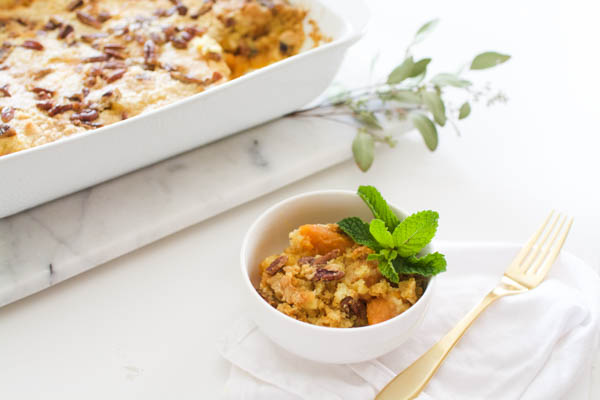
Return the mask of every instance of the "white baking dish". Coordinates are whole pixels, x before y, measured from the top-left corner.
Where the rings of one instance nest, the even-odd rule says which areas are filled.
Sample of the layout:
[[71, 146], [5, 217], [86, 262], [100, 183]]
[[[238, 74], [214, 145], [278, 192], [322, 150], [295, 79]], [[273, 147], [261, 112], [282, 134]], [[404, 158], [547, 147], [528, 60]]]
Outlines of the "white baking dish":
[[305, 5], [310, 11], [309, 18], [315, 19], [324, 33], [333, 37], [333, 41], [245, 75], [239, 78], [154, 111], [95, 130], [75, 135], [49, 144], [0, 157], [0, 218], [99, 183], [224, 137], [233, 133], [281, 116], [303, 106], [323, 92], [331, 82], [339, 67], [348, 48], [362, 36], [368, 19], [368, 10], [363, 0], [295, 0], [296, 4]]

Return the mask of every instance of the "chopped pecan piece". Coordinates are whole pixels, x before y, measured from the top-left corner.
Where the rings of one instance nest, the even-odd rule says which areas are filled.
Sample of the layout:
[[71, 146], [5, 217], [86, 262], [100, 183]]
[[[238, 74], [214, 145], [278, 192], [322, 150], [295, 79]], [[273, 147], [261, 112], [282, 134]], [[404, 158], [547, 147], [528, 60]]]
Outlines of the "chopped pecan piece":
[[327, 262], [340, 256], [341, 252], [339, 249], [335, 249], [322, 256], [315, 258], [314, 262], [312, 263], [315, 265], [322, 265], [327, 264]]
[[309, 256], [302, 256], [298, 261], [298, 265], [303, 265], [307, 264], [311, 265], [314, 263], [315, 257]]
[[106, 77], [106, 81], [109, 83], [111, 83], [123, 77], [124, 74], [126, 73], [127, 69], [123, 68], [121, 69], [116, 69], [114, 73]]
[[200, 9], [191, 15], [189, 16], [193, 19], [196, 19], [203, 15], [207, 13], [212, 9], [214, 2], [211, 0], [207, 1], [205, 1], [205, 2]]
[[109, 34], [98, 32], [100, 33], [86, 34], [81, 36], [81, 40], [87, 43], [91, 43], [98, 39], [107, 37], [108, 35]]
[[223, 76], [220, 72], [216, 71], [214, 71], [211, 78], [211, 82], [209, 83], [214, 83], [220, 80]]
[[44, 50], [44, 46], [42, 44], [37, 41], [33, 40], [26, 40], [21, 44], [21, 48], [22, 47], [33, 50], [40, 51]]
[[16, 135], [16, 131], [13, 128], [6, 124], [1, 124], [0, 127], [0, 137], [11, 137]]
[[264, 270], [270, 275], [274, 275], [280, 270], [284, 267], [288, 260], [288, 257], [285, 255], [283, 255], [278, 257]]
[[365, 300], [361, 299], [355, 299], [350, 296], [346, 296], [340, 303], [342, 310], [348, 315], [354, 315], [360, 318], [366, 317], [366, 304]]
[[51, 68], [45, 68], [34, 72], [31, 77], [35, 80], [39, 80], [43, 78], [52, 72], [53, 72], [53, 69]]
[[56, 29], [62, 26], [62, 22], [58, 21], [56, 18], [52, 17], [48, 20], [48, 21], [43, 27], [44, 30], [49, 31]]
[[0, 114], [2, 121], [6, 123], [11, 121], [13, 118], [15, 109], [11, 106], [7, 106], [3, 108], [2, 109], [1, 114]]
[[64, 112], [69, 111], [73, 109], [73, 104], [63, 104], [61, 105], [57, 105], [53, 107], [48, 111], [48, 115], [51, 116], [51, 117]]
[[84, 82], [84, 86], [88, 87], [86, 88], [92, 87], [96, 84], [97, 80], [96, 77], [92, 76], [91, 76], [87, 78], [86, 78]]
[[190, 40], [186, 40], [180, 37], [173, 37], [171, 40], [173, 47], [180, 49], [186, 49], [188, 45], [188, 41]]
[[54, 96], [55, 92], [51, 90], [39, 87], [35, 87], [30, 90], [36, 94], [37, 99], [42, 100], [46, 100], [51, 98]]
[[93, 27], [97, 29], [101, 28], [102, 23], [92, 15], [79, 11], [76, 14], [78, 20], [82, 23], [89, 26]]
[[99, 62], [108, 61], [110, 55], [104, 54], [101, 55], [93, 56], [85, 58], [81, 61], [84, 63], [88, 63]]
[[119, 50], [115, 50], [110, 48], [106, 48], [106, 46], [103, 50], [104, 53], [111, 57], [113, 57], [119, 59], [125, 59], [125, 57]]
[[11, 97], [11, 95], [9, 91], [9, 84], [5, 84], [1, 86], [0, 87], [0, 93], [2, 96], [0, 97]]
[[174, 4], [176, 10], [180, 16], [184, 16], [187, 14], [188, 10], [188, 8], [184, 5], [182, 4], [180, 0], [170, 0], [172, 4]]
[[93, 109], [86, 109], [78, 113], [76, 113], [71, 116], [72, 121], [73, 120], [78, 120], [84, 122], [90, 122], [95, 120], [98, 119], [99, 115], [98, 111]]
[[73, 29], [72, 25], [65, 25], [59, 30], [58, 37], [60, 39], [65, 39], [68, 35], [74, 31], [74, 27]]
[[41, 110], [46, 111], [50, 110], [53, 107], [53, 103], [50, 101], [46, 101], [48, 102], [44, 102], [36, 103], [36, 107]]
[[147, 40], [144, 44], [143, 50], [144, 52], [144, 61], [145, 65], [152, 69], [153, 69], [159, 64], [157, 54], [155, 41], [151, 40]]
[[106, 69], [117, 69], [126, 68], [127, 66], [123, 61], [113, 60], [114, 61], [110, 61], [104, 64], [103, 68]]
[[121, 44], [117, 43], [108, 43], [104, 45], [104, 49], [119, 50], [121, 50], [125, 49], [125, 46]]
[[12, 50], [12, 45], [8, 43], [4, 42], [0, 48], [0, 62], [4, 62], [9, 55]]
[[338, 280], [344, 277], [345, 273], [341, 271], [328, 270], [324, 268], [318, 268], [312, 280], [315, 281], [320, 281], [318, 280], [327, 281]]
[[98, 15], [97, 17], [98, 21], [102, 23], [107, 21], [108, 20], [112, 17], [111, 14], [105, 11], [101, 11]]
[[84, 3], [83, 0], [72, 0], [67, 6], [67, 10], [69, 11], [73, 11], [78, 8], [82, 6], [83, 6]]
[[204, 84], [204, 81], [193, 76], [193, 75], [182, 73], [184, 72], [176, 71], [171, 71], [170, 74], [171, 78], [180, 81], [184, 83], [203, 84]]

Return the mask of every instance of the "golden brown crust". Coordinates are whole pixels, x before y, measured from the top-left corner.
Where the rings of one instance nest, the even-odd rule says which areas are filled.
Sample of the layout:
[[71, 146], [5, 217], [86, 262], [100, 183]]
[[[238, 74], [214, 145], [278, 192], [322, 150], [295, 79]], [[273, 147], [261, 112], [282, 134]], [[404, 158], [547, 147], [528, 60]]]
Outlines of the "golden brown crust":
[[283, 0], [36, 0], [0, 3], [0, 112], [13, 115], [0, 132], [0, 156], [53, 141], [69, 135], [107, 125], [165, 105], [194, 94], [255, 69], [297, 53], [305, 38], [302, 24], [307, 12]]

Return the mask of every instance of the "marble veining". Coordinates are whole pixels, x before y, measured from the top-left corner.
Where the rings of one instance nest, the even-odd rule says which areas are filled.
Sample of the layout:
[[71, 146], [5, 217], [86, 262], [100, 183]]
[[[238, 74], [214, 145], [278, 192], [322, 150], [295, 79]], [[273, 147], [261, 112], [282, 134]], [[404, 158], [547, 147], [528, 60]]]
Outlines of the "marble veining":
[[0, 219], [0, 306], [22, 298], [238, 205], [349, 158], [353, 129], [333, 122], [311, 119], [280, 119], [183, 154], [143, 169], [12, 216]]

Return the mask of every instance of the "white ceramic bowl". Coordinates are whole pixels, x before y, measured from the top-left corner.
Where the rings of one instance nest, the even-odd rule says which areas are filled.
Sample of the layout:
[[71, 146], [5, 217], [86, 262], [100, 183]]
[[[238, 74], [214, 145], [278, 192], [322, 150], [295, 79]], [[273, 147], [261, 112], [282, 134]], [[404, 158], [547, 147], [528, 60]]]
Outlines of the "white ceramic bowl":
[[[421, 324], [427, 310], [432, 293], [435, 288], [435, 279], [431, 279], [422, 297], [410, 308], [400, 315], [387, 321], [372, 326], [353, 328], [338, 328], [322, 327], [299, 321], [280, 312], [267, 303], [256, 291], [260, 278], [259, 264], [266, 256], [279, 253], [288, 246], [288, 233], [300, 225], [312, 223], [334, 223], [346, 217], [357, 216], [367, 221], [373, 218], [371, 212], [358, 195], [350, 191], [318, 191], [295, 196], [279, 203], [266, 210], [250, 227], [244, 239], [241, 251], [241, 271], [245, 289], [246, 299], [250, 307], [251, 316], [263, 333], [286, 350], [304, 358], [320, 362], [337, 364], [361, 362], [378, 357], [393, 350], [409, 338]], [[392, 205], [395, 212], [403, 218], [407, 215], [404, 211]], [[433, 249], [428, 246], [423, 250], [430, 253]]]

